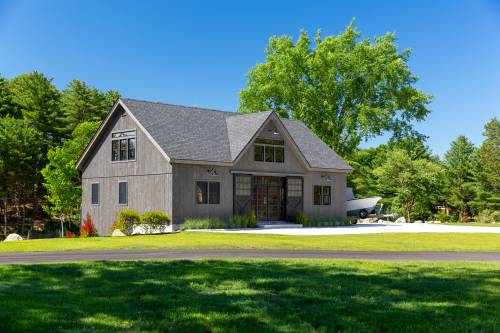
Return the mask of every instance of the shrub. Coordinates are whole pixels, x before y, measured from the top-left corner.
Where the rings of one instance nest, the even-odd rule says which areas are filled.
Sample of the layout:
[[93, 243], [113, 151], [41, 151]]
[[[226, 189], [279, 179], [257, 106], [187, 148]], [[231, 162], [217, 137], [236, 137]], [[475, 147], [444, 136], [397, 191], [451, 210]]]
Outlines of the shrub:
[[479, 213], [476, 218], [476, 222], [481, 223], [490, 223], [494, 222], [496, 223], [500, 222], [500, 211], [486, 209], [480, 212]]
[[217, 218], [189, 218], [184, 221], [184, 222], [181, 227], [182, 230], [191, 229], [220, 229], [225, 228], [225, 223], [221, 220]]
[[298, 224], [302, 224], [305, 228], [306, 227], [310, 225], [310, 222], [307, 216], [301, 211], [298, 213], [297, 214], [295, 218], [295, 222]]
[[252, 210], [248, 212], [247, 217], [247, 227], [250, 228], [257, 228], [257, 218], [255, 212]]
[[303, 215], [296, 217], [302, 219], [303, 226], [308, 227], [325, 227], [340, 226], [344, 226], [351, 225], [353, 220], [356, 218], [349, 217], [339, 220], [330, 217], [320, 216], [315, 216], [307, 217]]
[[117, 214], [114, 222], [111, 228], [111, 232], [117, 229], [128, 235], [132, 234], [133, 225], [139, 224], [141, 219], [138, 211], [128, 209], [124, 209]]
[[80, 237], [96, 237], [97, 235], [97, 231], [94, 225], [90, 214], [88, 213], [87, 213], [85, 218], [80, 226]]
[[225, 227], [228, 228], [246, 228], [248, 220], [246, 216], [237, 214], [230, 217], [226, 220]]
[[161, 211], [150, 211], [143, 214], [140, 219], [141, 224], [145, 225], [151, 230], [159, 230], [163, 227], [169, 225], [171, 221], [169, 216], [168, 215]]

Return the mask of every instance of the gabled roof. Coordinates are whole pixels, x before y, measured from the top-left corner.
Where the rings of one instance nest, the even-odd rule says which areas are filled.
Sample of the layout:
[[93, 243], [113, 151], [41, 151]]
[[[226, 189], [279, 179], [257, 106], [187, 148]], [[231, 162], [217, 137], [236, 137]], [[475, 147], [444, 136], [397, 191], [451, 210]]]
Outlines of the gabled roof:
[[[301, 122], [280, 118], [270, 111], [250, 114], [245, 114], [154, 102], [150, 102], [126, 98], [121, 98], [110, 113], [114, 112], [120, 104], [132, 117], [162, 153], [172, 162], [190, 161], [195, 162], [213, 162], [231, 165], [248, 145], [252, 139], [271, 118], [281, 121], [283, 125], [306, 161], [311, 168], [332, 169], [350, 171], [351, 167], [323, 142], [318, 138]], [[108, 116], [77, 163], [77, 167], [81, 169], [86, 156], [90, 153], [102, 131], [112, 117]]]

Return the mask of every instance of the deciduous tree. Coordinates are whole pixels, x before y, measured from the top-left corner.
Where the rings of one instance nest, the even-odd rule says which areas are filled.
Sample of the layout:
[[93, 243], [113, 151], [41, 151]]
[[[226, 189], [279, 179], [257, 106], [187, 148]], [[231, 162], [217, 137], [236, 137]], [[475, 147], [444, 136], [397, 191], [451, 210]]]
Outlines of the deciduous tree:
[[271, 110], [278, 112], [282, 117], [289, 117], [301, 120], [323, 140], [344, 157], [348, 157], [363, 139], [367, 139], [388, 132], [397, 138], [416, 133], [412, 126], [412, 121], [424, 119], [429, 112], [427, 106], [432, 97], [415, 88], [418, 78], [411, 73], [408, 62], [410, 54], [409, 48], [398, 52], [394, 34], [390, 33], [372, 39], [360, 40], [360, 34], [351, 23], [340, 35], [322, 37], [319, 31], [316, 35], [313, 46], [310, 38], [305, 32], [301, 33], [295, 44], [289, 36], [271, 37], [265, 51], [265, 62], [258, 64], [249, 71], [247, 87], [241, 91], [239, 111], [244, 113]]

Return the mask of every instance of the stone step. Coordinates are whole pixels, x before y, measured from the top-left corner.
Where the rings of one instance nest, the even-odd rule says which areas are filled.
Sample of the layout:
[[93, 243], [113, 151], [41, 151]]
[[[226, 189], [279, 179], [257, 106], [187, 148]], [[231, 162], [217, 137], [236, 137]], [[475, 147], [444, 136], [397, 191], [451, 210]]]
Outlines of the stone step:
[[268, 223], [260, 222], [262, 223], [258, 223], [258, 227], [261, 228], [267, 229], [270, 228], [302, 228], [303, 226], [302, 224], [286, 223]]

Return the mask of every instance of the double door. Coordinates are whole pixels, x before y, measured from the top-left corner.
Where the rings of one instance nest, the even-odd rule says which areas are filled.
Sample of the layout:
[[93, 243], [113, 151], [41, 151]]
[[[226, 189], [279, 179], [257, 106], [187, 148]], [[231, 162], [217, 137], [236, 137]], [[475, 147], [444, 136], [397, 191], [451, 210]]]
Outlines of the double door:
[[255, 177], [254, 188], [254, 202], [255, 212], [258, 220], [263, 221], [278, 221], [286, 219], [285, 183], [286, 178], [280, 177], [267, 177], [260, 176]]

